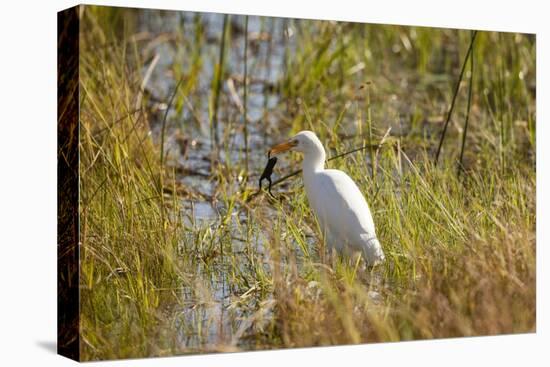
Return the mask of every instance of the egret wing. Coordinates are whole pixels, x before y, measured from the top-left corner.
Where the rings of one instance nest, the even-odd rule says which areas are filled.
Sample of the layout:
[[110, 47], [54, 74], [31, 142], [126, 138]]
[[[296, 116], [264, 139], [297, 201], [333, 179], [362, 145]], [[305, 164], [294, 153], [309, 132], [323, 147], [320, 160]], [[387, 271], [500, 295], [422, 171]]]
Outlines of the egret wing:
[[337, 170], [326, 170], [317, 174], [316, 183], [313, 188], [313, 196], [309, 203], [314, 209], [321, 225], [326, 231], [330, 232], [331, 237], [338, 241], [337, 248], [346, 244], [354, 246], [359, 246], [364, 240], [360, 235], [375, 236], [375, 231], [373, 219], [367, 203], [363, 195], [355, 183], [348, 175], [341, 171]]

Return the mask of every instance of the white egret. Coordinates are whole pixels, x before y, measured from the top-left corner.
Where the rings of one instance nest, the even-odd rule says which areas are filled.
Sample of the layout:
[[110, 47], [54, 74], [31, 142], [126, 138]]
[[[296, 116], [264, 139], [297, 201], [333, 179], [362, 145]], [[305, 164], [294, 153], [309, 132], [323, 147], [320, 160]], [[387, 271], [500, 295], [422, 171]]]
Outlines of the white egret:
[[384, 253], [376, 236], [374, 222], [367, 202], [355, 182], [343, 171], [332, 169], [325, 169], [326, 153], [318, 137], [312, 131], [301, 131], [289, 140], [271, 148], [270, 155], [274, 155], [290, 150], [297, 151], [303, 153], [302, 170], [304, 184], [309, 204], [318, 219], [322, 231], [328, 245], [341, 253], [351, 254], [359, 250], [368, 265], [374, 265], [384, 260]]

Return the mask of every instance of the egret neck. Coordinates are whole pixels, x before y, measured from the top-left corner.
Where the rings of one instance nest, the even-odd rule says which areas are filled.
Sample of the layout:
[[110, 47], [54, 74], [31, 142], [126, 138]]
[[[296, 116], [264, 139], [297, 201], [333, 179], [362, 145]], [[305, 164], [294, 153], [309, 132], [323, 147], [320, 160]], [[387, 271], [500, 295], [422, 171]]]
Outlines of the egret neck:
[[314, 145], [310, 147], [306, 152], [305, 150], [302, 163], [302, 169], [304, 176], [308, 175], [308, 176], [314, 173], [319, 172], [324, 170], [326, 155], [325, 151], [321, 143], [317, 140]]

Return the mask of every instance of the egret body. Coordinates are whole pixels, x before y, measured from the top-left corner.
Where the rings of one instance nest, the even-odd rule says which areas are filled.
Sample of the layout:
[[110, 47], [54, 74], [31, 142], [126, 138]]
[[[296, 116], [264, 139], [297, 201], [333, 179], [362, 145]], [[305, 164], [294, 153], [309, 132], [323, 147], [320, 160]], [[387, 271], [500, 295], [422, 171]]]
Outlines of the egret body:
[[335, 248], [338, 252], [349, 254], [359, 251], [369, 266], [384, 261], [384, 253], [376, 236], [374, 222], [368, 204], [355, 182], [343, 171], [332, 169], [325, 169], [326, 154], [321, 142], [312, 131], [302, 131], [288, 141], [273, 147], [270, 151], [271, 156], [285, 151], [292, 150], [303, 153], [302, 170], [304, 184], [309, 204], [317, 218], [326, 241], [331, 248]]

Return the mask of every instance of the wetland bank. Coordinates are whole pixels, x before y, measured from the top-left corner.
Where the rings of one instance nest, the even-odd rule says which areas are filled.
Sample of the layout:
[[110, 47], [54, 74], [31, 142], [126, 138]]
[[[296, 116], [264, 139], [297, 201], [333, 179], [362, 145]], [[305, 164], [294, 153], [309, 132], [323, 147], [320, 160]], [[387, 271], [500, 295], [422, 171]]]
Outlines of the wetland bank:
[[[514, 33], [478, 32], [473, 47], [473, 67], [468, 60], [437, 165], [434, 160], [454, 91], [472, 36], [472, 31], [232, 15], [83, 6], [80, 12], [80, 162], [81, 184], [80, 308], [81, 356], [86, 360], [348, 344], [526, 332], [535, 332], [535, 203], [536, 185], [535, 36]], [[371, 269], [342, 259], [328, 259], [319, 228], [308, 205], [299, 174], [272, 187], [275, 199], [263, 192], [256, 195], [269, 147], [303, 129], [316, 131], [330, 157], [368, 144], [377, 146], [330, 161], [328, 167], [342, 169], [354, 179], [369, 202], [386, 257], [385, 263]], [[300, 155], [280, 156], [272, 178], [278, 179], [299, 168]]]

